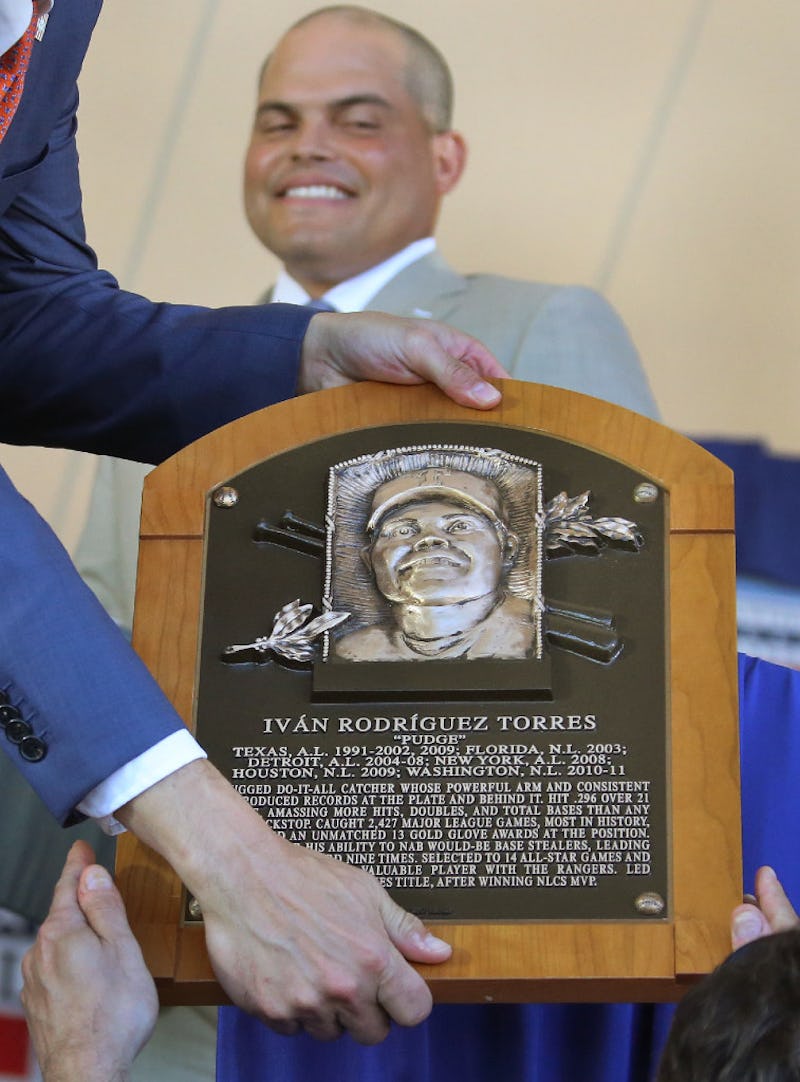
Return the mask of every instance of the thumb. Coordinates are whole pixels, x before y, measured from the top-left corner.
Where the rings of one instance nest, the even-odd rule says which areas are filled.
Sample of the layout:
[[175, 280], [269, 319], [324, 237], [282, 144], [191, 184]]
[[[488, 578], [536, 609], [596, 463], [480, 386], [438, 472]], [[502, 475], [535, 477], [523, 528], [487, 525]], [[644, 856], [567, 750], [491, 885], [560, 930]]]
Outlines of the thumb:
[[452, 948], [448, 943], [432, 934], [419, 919], [396, 904], [387, 896], [384, 900], [381, 914], [387, 934], [394, 945], [407, 960], [427, 964], [436, 964], [447, 960], [452, 955]]
[[79, 926], [83, 925], [83, 920], [76, 904], [76, 897], [79, 881], [83, 872], [94, 859], [94, 854], [90, 846], [82, 841], [77, 841], [70, 848], [65, 864], [55, 888], [48, 917]]
[[769, 931], [774, 932], [788, 930], [794, 928], [798, 925], [798, 918], [774, 870], [768, 866], [764, 866], [757, 871], [756, 878], [756, 892], [759, 905], [768, 923]]
[[757, 906], [748, 903], [735, 907], [732, 915], [731, 928], [732, 948], [736, 950], [750, 942], [770, 934], [770, 926], [765, 916]]
[[103, 941], [112, 941], [132, 936], [122, 898], [107, 870], [99, 865], [91, 865], [82, 872], [78, 887], [78, 902], [90, 927]]

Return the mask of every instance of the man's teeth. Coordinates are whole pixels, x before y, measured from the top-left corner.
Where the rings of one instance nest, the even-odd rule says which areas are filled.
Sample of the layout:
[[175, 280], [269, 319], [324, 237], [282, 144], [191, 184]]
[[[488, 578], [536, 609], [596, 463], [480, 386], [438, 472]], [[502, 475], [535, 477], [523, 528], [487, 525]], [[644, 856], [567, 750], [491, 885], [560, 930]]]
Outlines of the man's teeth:
[[310, 185], [288, 188], [285, 194], [287, 197], [311, 199], [347, 199], [345, 193], [336, 187], [323, 185]]

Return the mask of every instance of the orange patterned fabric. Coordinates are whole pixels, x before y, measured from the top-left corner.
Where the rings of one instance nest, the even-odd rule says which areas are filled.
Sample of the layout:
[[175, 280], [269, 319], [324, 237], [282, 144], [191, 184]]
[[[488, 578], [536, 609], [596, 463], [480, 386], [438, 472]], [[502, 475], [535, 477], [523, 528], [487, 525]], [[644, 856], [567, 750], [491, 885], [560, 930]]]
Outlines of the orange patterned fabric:
[[15, 114], [22, 91], [32, 48], [37, 19], [35, 14], [25, 33], [19, 41], [0, 57], [0, 141], [5, 135]]

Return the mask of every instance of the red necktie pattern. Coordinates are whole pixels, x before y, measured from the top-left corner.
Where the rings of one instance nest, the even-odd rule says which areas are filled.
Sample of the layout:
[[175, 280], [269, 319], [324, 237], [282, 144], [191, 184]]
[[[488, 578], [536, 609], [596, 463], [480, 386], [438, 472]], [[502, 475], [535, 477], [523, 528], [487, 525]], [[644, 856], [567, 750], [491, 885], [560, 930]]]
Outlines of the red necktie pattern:
[[25, 75], [31, 54], [37, 20], [35, 14], [25, 33], [19, 41], [0, 57], [0, 141], [4, 137], [14, 116], [22, 93]]

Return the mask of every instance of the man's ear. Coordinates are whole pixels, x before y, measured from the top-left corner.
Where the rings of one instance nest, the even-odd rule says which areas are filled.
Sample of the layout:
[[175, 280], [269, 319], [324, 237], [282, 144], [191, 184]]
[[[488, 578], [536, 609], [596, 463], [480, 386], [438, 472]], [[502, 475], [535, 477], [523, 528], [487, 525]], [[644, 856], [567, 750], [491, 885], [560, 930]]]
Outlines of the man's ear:
[[437, 189], [439, 195], [444, 195], [450, 192], [457, 184], [464, 170], [467, 159], [467, 145], [461, 134], [451, 130], [440, 133], [435, 133], [432, 137], [432, 142]]
[[513, 563], [519, 551], [520, 544], [518, 535], [512, 531], [508, 530], [505, 537], [503, 547], [503, 557], [506, 564], [509, 565]]

